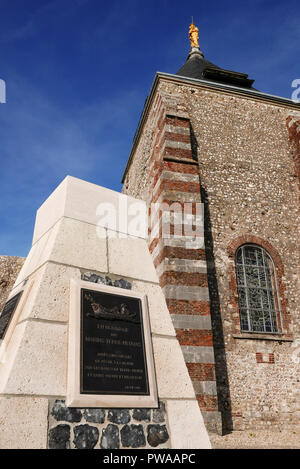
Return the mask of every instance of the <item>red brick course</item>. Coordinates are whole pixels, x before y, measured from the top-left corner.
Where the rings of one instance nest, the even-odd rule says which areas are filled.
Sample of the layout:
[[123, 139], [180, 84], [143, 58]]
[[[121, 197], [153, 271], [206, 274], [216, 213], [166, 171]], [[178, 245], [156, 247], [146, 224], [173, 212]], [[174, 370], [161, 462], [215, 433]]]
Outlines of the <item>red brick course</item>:
[[192, 192], [199, 193], [200, 189], [200, 183], [192, 182], [187, 182], [172, 180], [162, 180], [161, 185], [161, 189], [164, 190], [173, 190], [181, 192]]
[[182, 173], [190, 174], [194, 174], [198, 175], [198, 166], [194, 165], [177, 162], [168, 161], [164, 160], [163, 163], [163, 170], [165, 170]]
[[209, 302], [192, 300], [166, 299], [167, 304], [170, 314], [186, 314], [204, 316], [210, 316], [210, 306]]
[[200, 330], [186, 329], [182, 330], [180, 329], [176, 329], [176, 335], [180, 345], [185, 346], [213, 346], [212, 332], [207, 330]]
[[[295, 173], [298, 179], [298, 186], [300, 191], [300, 129], [300, 120], [296, 121], [294, 116], [289, 116], [287, 119], [287, 127], [289, 132], [289, 136], [294, 163], [295, 171]], [[290, 124], [292, 120], [293, 122], [294, 123]]]
[[[205, 260], [205, 251], [197, 249], [190, 249], [168, 246], [164, 246], [160, 253], [155, 257], [154, 262], [155, 268], [161, 263], [163, 259], [167, 258], [168, 259], [175, 259], [200, 260]], [[150, 244], [150, 252], [152, 252], [155, 247], [158, 243], [158, 237]]]
[[170, 125], [181, 127], [184, 127], [190, 129], [190, 120], [186, 118], [175, 116], [167, 115], [166, 118], [166, 123]]
[[200, 409], [204, 411], [217, 411], [218, 409], [218, 400], [217, 396], [207, 395], [196, 395], [196, 396]]
[[188, 134], [183, 134], [171, 132], [165, 132], [165, 136], [164, 134], [165, 140], [180, 142], [186, 143], [190, 143], [191, 142], [190, 135]]
[[[149, 186], [149, 192], [151, 195], [151, 192], [155, 186], [158, 180], [161, 175], [162, 171], [169, 171], [174, 172], [174, 179], [176, 179], [176, 173], [191, 174], [198, 175], [198, 166], [193, 164], [189, 164], [171, 161], [164, 160], [160, 159], [160, 160], [154, 162], [152, 167], [149, 173], [149, 179], [151, 183]], [[149, 162], [154, 158], [150, 158]]]
[[[264, 353], [257, 352], [256, 355], [256, 361], [257, 363], [274, 364], [275, 362], [274, 357], [274, 353], [262, 354]], [[266, 358], [267, 355], [267, 360]]]
[[161, 275], [159, 279], [161, 287], [163, 287], [166, 285], [178, 285], [195, 286], [206, 287], [208, 286], [207, 279], [207, 273], [192, 273], [186, 272], [166, 271]]
[[186, 363], [190, 376], [192, 380], [205, 381], [215, 381], [216, 379], [215, 370], [215, 366], [214, 364], [194, 363]]
[[170, 156], [180, 158], [191, 158], [192, 160], [192, 150], [179, 148], [167, 147], [166, 146], [164, 153], [164, 155], [170, 157]]

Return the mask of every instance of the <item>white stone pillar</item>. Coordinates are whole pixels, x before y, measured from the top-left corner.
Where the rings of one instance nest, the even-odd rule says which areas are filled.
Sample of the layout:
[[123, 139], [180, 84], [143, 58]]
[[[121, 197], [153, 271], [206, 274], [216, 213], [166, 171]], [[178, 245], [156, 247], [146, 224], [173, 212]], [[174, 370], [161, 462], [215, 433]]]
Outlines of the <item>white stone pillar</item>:
[[[0, 448], [48, 448], [49, 401], [65, 400], [67, 389], [69, 296], [71, 279], [80, 280], [87, 271], [103, 277], [107, 276], [117, 281], [121, 277], [131, 283], [133, 290], [147, 294], [159, 400], [164, 402], [169, 439], [163, 447], [182, 448], [210, 448], [210, 444], [183, 357], [148, 248], [145, 236], [134, 221], [134, 215], [144, 203], [138, 200], [69, 176], [63, 181], [38, 210], [37, 214], [32, 247], [12, 290], [9, 299], [22, 290], [23, 292], [0, 347]], [[106, 227], [99, 204], [110, 204], [116, 208], [117, 221], [114, 226]], [[129, 212], [129, 224], [124, 223], [124, 206]], [[100, 433], [108, 422], [97, 425]], [[95, 447], [100, 448], [102, 442], [98, 442]]]

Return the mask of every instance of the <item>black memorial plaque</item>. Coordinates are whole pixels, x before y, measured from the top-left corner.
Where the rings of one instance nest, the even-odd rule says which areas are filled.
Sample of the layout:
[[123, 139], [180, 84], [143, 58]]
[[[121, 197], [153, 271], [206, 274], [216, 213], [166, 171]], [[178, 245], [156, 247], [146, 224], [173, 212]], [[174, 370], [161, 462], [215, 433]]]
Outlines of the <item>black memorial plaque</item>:
[[10, 322], [10, 321], [17, 306], [23, 291], [20, 291], [19, 293], [14, 296], [9, 300], [5, 304], [0, 316], [0, 340], [3, 339]]
[[81, 354], [80, 393], [85, 394], [138, 395], [150, 395], [145, 348], [141, 299], [137, 298], [119, 295], [93, 290], [81, 289]]

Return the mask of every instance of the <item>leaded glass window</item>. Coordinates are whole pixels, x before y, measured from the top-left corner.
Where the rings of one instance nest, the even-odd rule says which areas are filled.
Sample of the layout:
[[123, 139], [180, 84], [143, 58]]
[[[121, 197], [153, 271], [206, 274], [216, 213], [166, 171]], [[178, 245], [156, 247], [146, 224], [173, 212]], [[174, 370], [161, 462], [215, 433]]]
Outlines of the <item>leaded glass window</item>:
[[275, 268], [271, 257], [262, 247], [254, 245], [243, 245], [236, 251], [236, 270], [238, 293], [241, 330], [245, 332], [276, 333], [280, 332], [280, 310]]

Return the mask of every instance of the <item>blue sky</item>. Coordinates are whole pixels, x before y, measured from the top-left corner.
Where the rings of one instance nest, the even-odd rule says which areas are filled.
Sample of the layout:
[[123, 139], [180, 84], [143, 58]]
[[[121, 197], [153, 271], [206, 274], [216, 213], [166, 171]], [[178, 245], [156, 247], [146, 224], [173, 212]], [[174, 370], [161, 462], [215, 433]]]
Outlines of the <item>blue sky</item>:
[[116, 190], [121, 190], [121, 178], [130, 152], [132, 141], [145, 100], [157, 71], [175, 73], [183, 64], [189, 51], [188, 28], [192, 15], [199, 30], [199, 41], [206, 58], [222, 68], [248, 73], [255, 81], [254, 86], [261, 91], [290, 98], [292, 80], [300, 78], [299, 49], [300, 2], [296, 0], [194, 1], [160, 0], [143, 2], [135, 0], [112, 1], [92, 0], [0, 0], [0, 79], [5, 80], [7, 102], [0, 105], [0, 192], [0, 254], [26, 256], [30, 248], [36, 210], [67, 174]]

